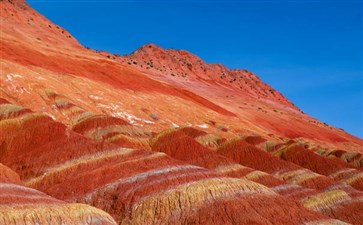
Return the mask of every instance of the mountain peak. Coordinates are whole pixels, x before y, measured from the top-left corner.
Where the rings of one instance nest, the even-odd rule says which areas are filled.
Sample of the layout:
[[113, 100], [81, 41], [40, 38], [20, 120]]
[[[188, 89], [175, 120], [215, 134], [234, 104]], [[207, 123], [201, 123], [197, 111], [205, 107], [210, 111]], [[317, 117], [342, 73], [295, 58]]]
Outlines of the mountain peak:
[[164, 50], [161, 47], [153, 43], [150, 43], [143, 45], [135, 51], [149, 51], [160, 50]]
[[221, 63], [208, 63], [204, 61], [196, 55], [185, 50], [168, 49], [164, 49], [154, 44], [150, 43], [142, 46], [129, 55], [121, 58], [121, 62], [126, 63], [148, 74], [152, 74], [161, 79], [170, 81], [170, 79], [176, 82], [188, 82], [188, 80], [192, 80], [203, 81], [203, 84], [208, 83], [217, 86], [228, 86], [242, 95], [258, 99], [275, 102], [282, 105], [298, 110], [291, 102], [280, 93], [260, 80], [255, 74], [245, 69], [229, 69]]
[[27, 2], [26, 4], [25, 0], [0, 0], [0, 4], [1, 2], [8, 3], [9, 3], [13, 5], [17, 5], [20, 6], [18, 5], [25, 7], [23, 6], [27, 6]]

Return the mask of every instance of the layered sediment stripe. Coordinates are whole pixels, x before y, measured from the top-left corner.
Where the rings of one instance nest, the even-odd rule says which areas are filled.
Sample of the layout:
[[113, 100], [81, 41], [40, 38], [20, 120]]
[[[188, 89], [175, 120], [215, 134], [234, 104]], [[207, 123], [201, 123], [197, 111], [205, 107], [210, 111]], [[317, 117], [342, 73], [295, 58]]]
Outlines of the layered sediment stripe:
[[95, 114], [91, 112], [87, 111], [79, 110], [78, 113], [73, 113], [71, 121], [72, 124], [77, 124], [81, 121], [83, 121], [88, 119], [94, 116], [95, 116]]
[[305, 169], [297, 169], [299, 170], [295, 170], [284, 172], [279, 172], [275, 174], [275, 176], [290, 183], [296, 184], [300, 184], [305, 181], [310, 179], [314, 179], [320, 177], [321, 177], [321, 175], [310, 171]]
[[22, 220], [26, 224], [40, 224], [44, 225], [63, 224], [93, 224], [112, 225], [116, 225], [116, 223], [112, 217], [103, 211], [92, 207], [81, 204], [61, 204], [44, 204], [22, 205], [14, 205], [4, 206], [0, 205], [0, 224], [13, 225], [23, 224]]
[[85, 110], [77, 106], [64, 97], [56, 95], [54, 103], [58, 108], [70, 121], [72, 125], [72, 130], [97, 141], [104, 141], [116, 144], [120, 146], [137, 148], [150, 149], [149, 142], [149, 138], [151, 137], [151, 133], [140, 127], [131, 126], [129, 123], [122, 119], [101, 114], [97, 114]]
[[[192, 193], [183, 193], [181, 194], [195, 198], [199, 198], [199, 192], [196, 190], [197, 196], [192, 195], [193, 189], [184, 188], [179, 189], [180, 186], [193, 183], [204, 183], [205, 180], [212, 179], [219, 179], [221, 184], [216, 184], [216, 182], [211, 182], [212, 188], [208, 184], [200, 186], [200, 192], [211, 192], [213, 196], [218, 196], [210, 201], [209, 194], [202, 198], [209, 203], [214, 202], [218, 199], [230, 198], [234, 201], [242, 201], [240, 200], [234, 200], [234, 197], [242, 196], [246, 191], [240, 188], [219, 188], [214, 186], [223, 186], [224, 179], [227, 186], [233, 185], [229, 178], [216, 178], [223, 176], [216, 173], [199, 167], [186, 165], [172, 159], [161, 153], [155, 153], [133, 150], [125, 155], [112, 152], [105, 151], [101, 153], [88, 154], [103, 148], [101, 144], [97, 149], [93, 142], [82, 142], [87, 146], [82, 146], [81, 150], [78, 149], [76, 155], [81, 158], [69, 160], [72, 155], [68, 151], [68, 146], [57, 147], [55, 153], [59, 154], [52, 163], [46, 162], [52, 154], [46, 155], [49, 151], [44, 143], [51, 141], [57, 141], [58, 136], [54, 135], [40, 140], [36, 139], [42, 147], [38, 150], [31, 149], [29, 152], [35, 155], [44, 150], [43, 159], [32, 161], [28, 163], [30, 174], [34, 171], [36, 173], [43, 170], [42, 166], [33, 168], [36, 164], [41, 162], [50, 166], [43, 171], [51, 174], [40, 178], [41, 182], [34, 183], [52, 195], [69, 200], [73, 198], [81, 200], [85, 193], [92, 194], [95, 189], [97, 191], [86, 200], [110, 212], [117, 211], [129, 212], [133, 205], [139, 205], [140, 201], [144, 201], [154, 197], [159, 194], [161, 196], [166, 192], [173, 192], [174, 189], [181, 191], [186, 190]], [[71, 147], [77, 146], [80, 142], [79, 135], [66, 130], [63, 126], [59, 133], [62, 140], [58, 143], [72, 143]], [[186, 206], [180, 206], [187, 211], [181, 212], [186, 218], [192, 210]], [[36, 133], [42, 131], [44, 127], [53, 126], [44, 122], [43, 126], [37, 127]], [[166, 218], [173, 218], [172, 212], [167, 213]], [[265, 174], [262, 176], [256, 172], [258, 178], [267, 176]], [[68, 152], [62, 157], [58, 156], [64, 152]], [[196, 207], [202, 207], [198, 200]], [[170, 170], [162, 170], [166, 167], [171, 167]], [[97, 177], [97, 179], [88, 179], [93, 176]], [[29, 153], [29, 157], [25, 159], [33, 159]], [[64, 165], [58, 163], [66, 161]], [[220, 165], [220, 161], [219, 164], [213, 164], [213, 166]], [[265, 191], [261, 194], [265, 197]], [[155, 207], [148, 209], [153, 211]], [[175, 207], [171, 205], [166, 208]], [[193, 186], [198, 189], [198, 185]], [[115, 182], [121, 180], [120, 183]]]
[[239, 164], [226, 164], [228, 165], [223, 165], [219, 166], [214, 169], [215, 171], [222, 174], [226, 174], [234, 172], [239, 172], [243, 173], [245, 172], [249, 173], [252, 169], [241, 165]]
[[[136, 150], [124, 148], [118, 148], [113, 150], [98, 152], [91, 154], [84, 155], [76, 159], [69, 160], [60, 164], [54, 166], [50, 168], [45, 169], [43, 175], [35, 177], [25, 181], [25, 184], [29, 186], [33, 186], [40, 182], [48, 177], [54, 177], [58, 174], [63, 173], [66, 169], [69, 173], [72, 168], [79, 169], [83, 165], [89, 167], [92, 163], [96, 163], [102, 161], [107, 161], [107, 159], [115, 160], [121, 157], [125, 157], [133, 153], [137, 152]], [[137, 155], [132, 155], [135, 157]]]
[[74, 106], [76, 106], [68, 100], [68, 99], [57, 96], [54, 101], [55, 106], [59, 109], [68, 109]]
[[129, 125], [129, 123], [122, 119], [101, 114], [97, 114], [83, 109], [72, 103], [71, 101], [64, 97], [53, 93], [54, 103], [63, 114], [67, 116], [70, 120], [72, 125], [72, 129], [75, 131], [93, 139], [98, 140], [108, 139], [117, 134], [122, 134], [131, 136], [142, 137], [149, 137], [151, 136], [150, 132], [145, 132], [142, 128], [138, 128]]
[[29, 122], [29, 123], [42, 118], [45, 120], [43, 121], [49, 121], [53, 120], [46, 114], [41, 112], [31, 112], [33, 113], [26, 114], [19, 117], [16, 119], [20, 119], [21, 122], [25, 124], [25, 123]]
[[16, 116], [18, 117], [7, 118], [1, 119], [0, 117], [0, 128], [4, 129], [14, 127], [14, 129], [17, 128], [22, 125], [28, 125], [32, 123], [44, 121], [48, 121], [52, 120], [49, 116], [44, 113], [38, 112], [28, 112], [30, 113], [26, 113]]
[[196, 138], [200, 136], [207, 135], [208, 135], [208, 133], [204, 131], [197, 129], [196, 129], [192, 127], [182, 127], [178, 129], [178, 130], [182, 132], [188, 136], [194, 138]]
[[109, 138], [105, 139], [105, 141], [116, 144], [121, 146], [138, 148], [139, 149], [150, 149], [149, 140], [149, 138], [136, 137], [132, 137], [125, 135], [121, 134], [117, 134]]
[[260, 179], [260, 178], [265, 176], [269, 176], [269, 174], [258, 170], [254, 170], [256, 171], [251, 172], [244, 177], [250, 180], [256, 180]]
[[298, 165], [279, 159], [277, 159], [270, 154], [259, 149], [245, 142], [240, 140], [230, 141], [222, 146], [218, 149], [218, 153], [228, 157], [245, 166], [248, 166], [254, 169], [260, 170], [271, 174], [277, 178], [282, 179], [289, 183], [295, 183], [307, 188], [313, 188], [319, 190], [321, 190], [336, 183], [333, 179], [321, 175], [308, 169], [302, 167]]
[[346, 169], [340, 170], [328, 176], [330, 177], [337, 181], [341, 183], [348, 184], [357, 189], [361, 191], [363, 191], [363, 171], [357, 170], [352, 168], [348, 168]]
[[207, 135], [202, 135], [195, 138], [196, 141], [205, 147], [206, 147], [213, 150], [217, 149], [220, 145], [221, 144], [225, 141], [225, 139], [215, 135], [211, 134], [205, 134]]
[[[142, 173], [139, 173], [129, 177], [122, 178], [98, 188], [90, 193], [86, 194], [83, 198], [85, 202], [91, 202], [94, 196], [98, 195], [100, 193], [104, 193], [110, 190], [113, 190], [122, 185], [126, 184], [130, 184], [143, 181], [149, 178], [156, 178], [161, 176], [163, 178], [159, 178], [158, 182], [163, 182], [163, 179], [168, 175], [167, 179], [172, 179], [176, 175], [180, 175], [181, 172], [184, 176], [191, 175], [195, 175], [196, 172], [201, 172], [205, 173], [206, 171], [205, 169], [200, 167], [189, 165], [182, 165], [178, 166], [169, 166], [152, 170], [147, 171]], [[173, 177], [172, 172], [177, 172]], [[149, 182], [148, 185], [152, 185]]]
[[322, 211], [326, 209], [335, 207], [343, 203], [349, 202], [353, 199], [344, 191], [340, 190], [334, 190], [328, 192], [320, 193], [316, 195], [310, 196], [306, 198], [301, 200], [302, 204], [307, 208], [316, 211]]
[[83, 109], [77, 106], [72, 106], [72, 107], [68, 109], [62, 110], [65, 115], [69, 118], [72, 125], [77, 124], [80, 120], [84, 120], [89, 118], [95, 115], [91, 112], [86, 111]]
[[[121, 161], [113, 163], [107, 162], [92, 168], [86, 167], [82, 169], [78, 169], [71, 173], [63, 175], [56, 183], [49, 185], [47, 180], [44, 181], [44, 185], [39, 185], [40, 189], [52, 194], [52, 195], [62, 199], [72, 200], [79, 199], [82, 201], [82, 196], [119, 179], [125, 179], [153, 169], [165, 167], [173, 165], [174, 166], [180, 165], [180, 162], [174, 160], [161, 153], [156, 153], [150, 154], [149, 152], [149, 156], [145, 156], [125, 161]], [[112, 194], [119, 193], [123, 193], [130, 188], [134, 188], [134, 183], [127, 183], [122, 186], [123, 187], [117, 186], [117, 190], [112, 190]], [[147, 184], [151, 183], [151, 180], [160, 180], [163, 178], [158, 175], [153, 177], [146, 177]], [[160, 185], [172, 186], [172, 183], [166, 182], [152, 188], [152, 190], [156, 190], [161, 189]], [[77, 193], [73, 193], [71, 187], [67, 186], [70, 181], [74, 187], [75, 186], [79, 187]], [[173, 175], [172, 172], [167, 172], [164, 176], [167, 180], [172, 179]], [[98, 198], [104, 202], [105, 196], [103, 192]], [[176, 182], [179, 183], [183, 180], [178, 174]], [[95, 180], [89, 178], [93, 176], [100, 178]], [[201, 169], [205, 177], [206, 175], [205, 169]], [[182, 174], [191, 175], [183, 170]], [[143, 182], [143, 180], [137, 180], [136, 183]], [[195, 179], [192, 175], [189, 179]]]
[[350, 185], [338, 183], [338, 184], [333, 185], [326, 188], [324, 191], [340, 190], [343, 189], [351, 189], [352, 187]]
[[44, 196], [45, 194], [37, 190], [30, 188], [22, 186], [16, 184], [6, 183], [0, 183], [0, 194], [9, 193], [7, 194], [14, 193], [15, 193], [23, 195]]
[[[361, 182], [363, 179], [363, 172], [359, 172], [361, 173], [357, 173], [346, 178], [340, 180], [340, 182], [353, 185], [354, 183]], [[361, 189], [363, 189], [363, 186], [361, 186]]]
[[92, 132], [92, 130], [99, 129], [103, 129], [109, 126], [115, 125], [122, 126], [129, 125], [129, 123], [124, 120], [119, 118], [113, 117], [107, 115], [99, 114], [100, 115], [95, 115], [78, 121], [77, 123], [73, 125], [72, 129], [77, 132], [79, 133], [83, 133]]
[[47, 94], [52, 100], [53, 98], [53, 104], [59, 109], [61, 113], [67, 117], [70, 121], [69, 122], [73, 125], [79, 123], [79, 122], [87, 119], [95, 115], [94, 113], [87, 111], [71, 102], [66, 97], [59, 95], [54, 92], [50, 93], [52, 94]]
[[110, 138], [115, 135], [120, 134], [137, 137], [150, 137], [150, 132], [148, 132], [140, 128], [134, 126], [128, 125], [107, 125], [109, 126], [101, 127], [96, 127], [92, 129], [88, 130], [82, 134], [93, 139], [98, 140], [105, 138]]
[[20, 106], [11, 104], [10, 103], [8, 104], [0, 104], [0, 120], [8, 119], [12, 118], [16, 118], [27, 113], [30, 113], [31, 111]]
[[[267, 189], [266, 187], [245, 179], [223, 178], [209, 178], [203, 180], [195, 181], [180, 185], [166, 191], [162, 191], [146, 197], [142, 199], [132, 207], [129, 219], [129, 222], [136, 224], [142, 224], [145, 220], [146, 217], [155, 223], [154, 224], [164, 223], [168, 224], [172, 221], [176, 220], [179, 216], [181, 219], [199, 208], [218, 200], [223, 199], [238, 197], [242, 195], [251, 194], [276, 195], [275, 193]], [[161, 212], [171, 212], [165, 215]]]
[[138, 202], [142, 198], [147, 198], [152, 195], [158, 192], [170, 190], [176, 186], [191, 182], [195, 182], [206, 179], [210, 178], [223, 177], [216, 174], [203, 170], [198, 170], [185, 173], [176, 171], [169, 174], [169, 176], [165, 176], [161, 178], [159, 177], [154, 177], [157, 179], [150, 179], [150, 181], [147, 181], [142, 184], [140, 184], [135, 187], [121, 187], [128, 190], [124, 192], [125, 196], [133, 196], [137, 195], [138, 197], [134, 198], [134, 203]]
[[295, 200], [299, 200], [308, 196], [310, 196], [318, 193], [320, 192], [314, 189], [304, 188], [299, 189], [301, 190], [297, 190], [293, 192], [287, 193], [284, 194], [284, 196], [290, 197]]
[[[87, 173], [90, 175], [92, 175], [94, 171], [99, 173], [100, 171], [103, 175], [103, 179], [100, 180], [101, 184], [106, 182], [108, 184], [109, 180], [118, 175], [116, 174], [104, 174], [105, 171], [117, 171], [122, 168], [129, 167], [133, 167], [139, 163], [144, 162], [151, 162], [155, 160], [164, 158], [166, 155], [162, 153], [152, 153], [141, 151], [140, 152], [145, 154], [143, 154], [132, 157], [132, 156], [126, 159], [122, 159], [114, 161], [111, 157], [109, 161], [101, 160], [83, 164], [85, 166], [73, 167], [71, 171], [67, 171], [66, 176], [62, 175], [62, 171], [60, 171], [60, 176], [52, 176], [48, 180], [46, 176], [43, 180], [40, 180], [31, 187], [36, 187], [42, 189], [42, 191], [44, 187], [51, 187], [51, 185], [55, 185], [58, 183], [63, 183], [65, 180], [70, 179], [82, 172], [82, 174]], [[82, 185], [82, 189], [85, 191], [88, 191], [93, 188], [100, 184], [98, 183], [94, 183], [89, 180], [87, 175], [82, 175], [78, 178], [81, 180], [87, 181], [89, 185], [87, 185], [80, 183], [76, 185]], [[63, 196], [62, 198], [67, 198], [72, 193], [65, 193], [68, 195], [65, 197]], [[62, 195], [63, 195], [62, 191], [57, 193]], [[90, 186], [92, 183], [92, 187]]]
[[[315, 189], [309, 187], [315, 187], [320, 188], [330, 184], [329, 181], [324, 180], [322, 175], [313, 172], [307, 169], [300, 167], [284, 161], [280, 160], [278, 165], [273, 165], [272, 168], [277, 171], [274, 180], [271, 182], [271, 175], [266, 172], [255, 170], [243, 175], [246, 179], [262, 183], [270, 187], [276, 185], [283, 183], [282, 179], [293, 184], [304, 184], [307, 188], [297, 185], [293, 186], [289, 186], [289, 190], [283, 190], [283, 188], [278, 189], [280, 194], [290, 197], [295, 200], [300, 200], [303, 198], [321, 193]], [[192, 151], [195, 159], [200, 156], [211, 150], [205, 150], [205, 148], [200, 148], [199, 145], [193, 145], [194, 139], [187, 138], [187, 136], [178, 130], [168, 131], [160, 133], [152, 142], [151, 141], [153, 150], [168, 152], [170, 152], [171, 156], [177, 157], [189, 163], [193, 163], [193, 159], [189, 160], [182, 156], [178, 155], [181, 151]], [[224, 170], [223, 174], [228, 175], [227, 171], [231, 172], [236, 171], [240, 171], [242, 174], [242, 167], [244, 170], [248, 167], [235, 166], [232, 162], [234, 161], [228, 161], [231, 163], [225, 165], [214, 168], [214, 171], [219, 172]], [[252, 154], [245, 156], [250, 158], [242, 160], [254, 160], [257, 156], [252, 156], [256, 152], [256, 148], [247, 143], [242, 142], [247, 148], [242, 150]], [[263, 159], [269, 159], [272, 161], [277, 159], [265, 152], [261, 152], [262, 158]], [[280, 171], [287, 168], [285, 165], [291, 165], [292, 170], [284, 171]], [[209, 166], [208, 162], [204, 162], [199, 166]], [[188, 146], [189, 149], [180, 148], [183, 144]], [[239, 154], [231, 150], [232, 156]], [[169, 143], [178, 143], [177, 146], [169, 145]], [[238, 143], [238, 141], [234, 142], [229, 142], [233, 144]], [[211, 154], [209, 158], [216, 156], [212, 155]], [[323, 185], [318, 183], [328, 183]], [[310, 184], [306, 183], [310, 180]], [[168, 139], [165, 138], [166, 135]]]
[[[291, 186], [290, 187], [292, 191], [275, 190], [280, 194], [285, 195], [294, 199], [303, 201], [305, 207], [320, 212], [333, 218], [341, 219], [345, 221], [352, 221], [361, 220], [360, 216], [353, 218], [348, 218], [345, 213], [334, 214], [342, 210], [348, 210], [352, 207], [354, 207], [351, 200], [356, 198], [356, 196], [360, 196], [359, 193], [355, 193], [350, 189], [330, 191], [323, 191], [328, 187], [337, 184], [334, 180], [316, 173], [297, 165], [276, 158], [261, 150], [240, 141], [226, 143], [218, 149], [218, 152], [244, 165], [270, 173], [276, 177], [284, 179], [286, 182], [298, 184], [308, 189], [316, 189], [314, 190], [306, 190]], [[357, 213], [361, 213], [361, 210], [357, 210]], [[267, 162], [272, 162], [269, 164], [265, 163]], [[354, 193], [353, 196], [349, 194]], [[340, 208], [333, 208], [337, 206]]]
[[21, 194], [9, 194], [1, 193], [0, 196], [0, 208], [2, 204], [3, 205], [24, 205], [29, 204], [31, 205], [41, 203], [62, 203], [62, 201], [58, 200], [56, 200], [50, 197], [45, 195], [43, 196], [23, 195]]
[[261, 143], [255, 146], [258, 147], [260, 149], [270, 153], [273, 154], [276, 152], [277, 152], [283, 148], [286, 147], [283, 143], [278, 143], [271, 141], [268, 141]]
[[348, 152], [344, 150], [332, 150], [317, 148], [319, 149], [314, 149], [314, 153], [315, 152], [318, 154], [328, 158], [334, 158], [339, 159], [344, 162], [348, 164], [357, 168], [359, 168], [363, 166], [363, 161], [360, 161], [363, 159], [363, 155], [361, 153], [355, 152]]
[[47, 195], [37, 190], [15, 184], [7, 183], [0, 183], [0, 224], [8, 225], [29, 224], [40, 224], [44, 225], [61, 224], [91, 224], [116, 225], [116, 223], [111, 216], [101, 210], [82, 204], [69, 204]]
[[285, 192], [283, 191], [291, 192], [292, 190], [301, 189], [302, 187], [298, 185], [294, 184], [281, 184], [283, 185], [279, 185], [271, 188], [271, 190], [278, 192]]
[[340, 158], [344, 161], [356, 167], [361, 168], [363, 167], [363, 154], [355, 152], [345, 152]]
[[118, 118], [111, 117], [103, 115], [101, 116], [95, 116], [74, 125], [72, 129], [77, 132], [85, 136], [97, 141], [104, 141], [115, 144], [119, 146], [125, 147], [146, 149], [150, 149], [149, 140], [151, 136], [151, 132], [146, 131], [141, 127], [136, 127], [128, 124], [124, 121]]
[[356, 171], [355, 169], [351, 168], [346, 168], [344, 169], [343, 169], [329, 175], [329, 177], [333, 178], [334, 179], [343, 179], [347, 177], [348, 176], [354, 175]]
[[[171, 156], [189, 163], [211, 169], [221, 175], [238, 178], [243, 177], [255, 181], [264, 185], [271, 186], [277, 185], [283, 182], [283, 181], [273, 177], [265, 172], [254, 170], [236, 163], [232, 160], [218, 154], [214, 151], [205, 147], [197, 142], [197, 141], [184, 132], [185, 128], [168, 130], [162, 132], [155, 138], [151, 141], [153, 150], [165, 152]], [[196, 133], [199, 131], [193, 128], [189, 128], [190, 132]]]
[[301, 168], [294, 164], [278, 159], [272, 155], [240, 139], [235, 139], [229, 141], [218, 148], [217, 152], [222, 155], [231, 159], [237, 162], [242, 165], [246, 166], [269, 173], [277, 173], [283, 169], [287, 170], [296, 170]]
[[311, 150], [307, 149], [303, 146], [299, 144], [291, 144], [283, 150], [283, 153], [279, 156], [283, 159], [301, 166], [314, 172], [327, 176], [345, 168], [349, 168], [348, 164], [336, 158], [328, 158], [318, 154]]
[[[347, 205], [353, 203], [363, 203], [363, 196], [359, 197], [357, 197], [353, 198], [348, 201], [344, 202], [343, 204]], [[358, 207], [362, 208], [363, 206], [363, 204], [359, 204]]]
[[324, 220], [320, 220], [308, 222], [304, 223], [304, 225], [350, 225], [350, 224], [339, 220], [329, 219], [322, 219]]
[[[36, 118], [44, 117], [48, 117], [45, 113], [37, 112], [33, 112], [27, 109], [22, 109], [15, 113], [14, 113], [10, 115], [6, 115], [6, 113], [5, 112], [2, 116], [0, 111], [0, 122], [13, 121], [27, 122], [29, 120]], [[17, 107], [17, 105], [10, 105], [13, 106]], [[1, 104], [0, 106], [1, 108]]]
[[317, 190], [313, 189], [305, 188], [295, 184], [283, 184], [271, 188], [271, 190], [272, 190], [281, 195], [290, 197], [295, 200], [299, 200], [308, 196], [313, 195], [319, 193]]

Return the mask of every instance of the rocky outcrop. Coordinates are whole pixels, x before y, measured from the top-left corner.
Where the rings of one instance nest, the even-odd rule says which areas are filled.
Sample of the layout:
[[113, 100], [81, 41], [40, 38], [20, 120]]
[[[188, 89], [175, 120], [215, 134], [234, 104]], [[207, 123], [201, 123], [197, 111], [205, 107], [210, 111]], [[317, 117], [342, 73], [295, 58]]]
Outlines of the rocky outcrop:
[[256, 75], [249, 71], [236, 69], [230, 70], [220, 64], [208, 64], [195, 55], [183, 50], [164, 49], [154, 44], [146, 44], [129, 55], [119, 59], [122, 63], [126, 63], [135, 67], [147, 73], [153, 73], [158, 75], [161, 77], [166, 75], [168, 79], [174, 78], [185, 79], [193, 79], [206, 81], [214, 84], [217, 83], [220, 85], [226, 85], [233, 87], [247, 95], [258, 99], [260, 98], [272, 100], [296, 109], [296, 107], [281, 94], [268, 85], [261, 81]]

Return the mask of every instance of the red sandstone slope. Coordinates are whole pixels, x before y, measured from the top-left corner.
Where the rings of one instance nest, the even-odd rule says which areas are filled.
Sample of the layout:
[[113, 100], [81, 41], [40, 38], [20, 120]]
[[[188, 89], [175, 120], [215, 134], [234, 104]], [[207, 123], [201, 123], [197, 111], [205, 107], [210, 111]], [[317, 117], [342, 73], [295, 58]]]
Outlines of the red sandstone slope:
[[[185, 82], [196, 81], [202, 81], [207, 84], [236, 89], [242, 91], [239, 93], [249, 97], [261, 99], [261, 101], [271, 101], [297, 109], [294, 105], [278, 92], [268, 85], [264, 83], [254, 74], [246, 70], [230, 70], [220, 64], [208, 64], [204, 62], [196, 56], [186, 51], [169, 49], [170, 50], [165, 50], [153, 44], [148, 44], [143, 46], [125, 58], [122, 62], [127, 62], [127, 64], [135, 66], [145, 72], [161, 76], [161, 79], [169, 79], [173, 77], [178, 78], [184, 78]], [[184, 80], [175, 80], [177, 85]]]
[[[78, 222], [81, 210], [61, 201], [86, 203], [106, 211], [120, 224], [347, 224], [360, 224], [363, 206], [362, 185], [362, 140], [324, 124], [302, 113], [282, 95], [246, 70], [230, 70], [220, 65], [209, 65], [186, 51], [164, 50], [154, 45], [145, 45], [127, 57], [85, 49], [66, 31], [40, 15], [21, 0], [1, 0], [0, 49], [1, 54], [0, 85], [0, 167], [0, 182], [15, 182], [48, 194], [47, 200], [68, 206], [48, 215], [47, 207], [35, 212], [39, 219], [66, 215]], [[101, 221], [111, 221], [106, 213], [82, 206], [86, 215]], [[31, 204], [26, 201], [27, 207], [10, 214], [18, 221], [24, 213], [39, 207], [38, 203]], [[22, 194], [21, 198], [30, 199], [37, 197], [28, 192]], [[0, 207], [11, 208], [10, 199], [6, 200]], [[36, 220], [25, 218], [24, 223], [36, 224]], [[0, 213], [0, 220], [7, 221], [10, 217]]]
[[362, 144], [361, 140], [344, 135], [341, 131], [328, 126], [304, 114], [287, 99], [278, 92], [268, 85], [264, 83], [254, 74], [246, 70], [230, 70], [222, 65], [216, 64], [207, 64], [196, 56], [186, 51], [169, 49], [165, 50], [153, 44], [147, 44], [126, 57], [115, 58], [124, 64], [128, 64], [138, 69], [153, 78], [194, 92], [201, 95], [234, 113], [241, 118], [247, 118], [248, 121], [262, 126], [265, 130], [291, 138], [305, 137], [311, 139], [318, 139], [330, 142], [344, 142], [349, 139], [353, 139], [356, 143]]
[[[116, 57], [111, 54], [93, 52], [82, 47], [61, 28], [42, 17], [24, 3], [11, 4], [7, 1], [2, 1], [1, 14], [4, 21], [1, 25], [1, 51], [4, 61], [2, 66], [3, 80], [17, 80], [25, 82], [26, 78], [20, 79], [23, 73], [31, 74], [35, 77], [62, 74], [73, 79], [78, 79], [80, 83], [96, 82], [100, 87], [89, 89], [83, 87], [83, 92], [92, 93], [99, 90], [104, 83], [109, 88], [119, 91], [129, 90], [129, 93], [117, 93], [113, 98], [119, 99], [118, 95], [125, 96], [127, 102], [138, 100], [134, 105], [125, 107], [134, 114], [140, 114], [140, 107], [147, 110], [156, 109], [149, 114], [156, 114], [163, 118], [152, 127], [156, 130], [164, 129], [174, 124], [183, 125], [203, 125], [211, 120], [227, 128], [232, 134], [222, 135], [227, 137], [236, 134], [258, 134], [268, 137], [274, 134], [277, 139], [285, 137], [292, 138], [301, 138], [317, 146], [321, 145], [332, 148], [355, 150], [361, 149], [362, 141], [340, 130], [328, 126], [300, 112], [285, 98], [275, 90], [262, 82], [253, 74], [243, 70], [239, 71], [235, 70], [231, 71], [220, 65], [208, 65], [196, 57], [184, 51], [164, 50], [152, 45], [146, 45], [128, 57]], [[20, 100], [27, 98], [35, 100], [19, 102], [15, 98], [22, 89], [37, 88], [43, 84], [40, 78], [32, 81], [32, 87], [28, 84], [19, 84], [15, 81], [10, 85], [3, 84], [2, 88], [5, 93], [19, 103], [24, 103], [32, 109], [45, 108], [44, 104], [37, 100], [38, 96], [23, 96]], [[66, 87], [57, 87], [56, 91], [65, 96], [79, 92], [80, 88], [78, 84], [73, 85], [67, 84]], [[205, 112], [196, 117], [194, 112], [181, 107], [184, 103]], [[90, 97], [84, 99], [85, 96], [72, 96], [72, 102], [76, 98], [82, 100], [81, 106], [95, 108], [95, 105], [86, 105]], [[53, 78], [62, 82], [69, 79], [59, 77]], [[221, 133], [208, 126], [209, 131], [213, 133]], [[105, 105], [105, 101], [98, 99], [91, 99], [100, 102]], [[177, 71], [174, 77], [169, 72], [173, 70]], [[112, 113], [110, 109], [104, 109], [108, 113]], [[16, 72], [14, 78], [10, 72]], [[157, 103], [158, 107], [154, 107], [153, 103]], [[170, 104], [171, 99], [176, 103]], [[157, 100], [152, 99], [157, 95]]]
[[[1, 106], [3, 116], [0, 121], [0, 136], [3, 147], [0, 156], [0, 161], [17, 171], [27, 186], [35, 188], [53, 196], [66, 201], [87, 203], [100, 208], [111, 214], [119, 224], [209, 224], [213, 221], [219, 223], [226, 221], [231, 224], [269, 224], [282, 223], [297, 224], [319, 220], [333, 221], [319, 214], [305, 209], [298, 203], [277, 194], [263, 186], [245, 179], [237, 179], [225, 177], [221, 174], [204, 168], [185, 164], [163, 154], [140, 150], [127, 149], [105, 143], [95, 142], [67, 129], [64, 125], [54, 121], [46, 115], [25, 110], [11, 111], [18, 106], [10, 104], [3, 100]], [[214, 210], [214, 215], [208, 215], [207, 210]], [[273, 217], [277, 213], [282, 214], [278, 217]], [[241, 213], [240, 208], [246, 208]], [[211, 206], [205, 208], [206, 203]], [[260, 211], [252, 210], [254, 207]]]
[[111, 225], [116, 225], [115, 221], [106, 213], [98, 209], [82, 204], [69, 204], [51, 197], [37, 190], [22, 186], [19, 176], [13, 171], [0, 163], [0, 224], [8, 225], [25, 224], [45, 224], [49, 225], [54, 224], [88, 224]]
[[[307, 208], [324, 214], [333, 218], [338, 219], [352, 223], [363, 220], [363, 204], [360, 202], [363, 196], [363, 192], [361, 192], [348, 185], [340, 186], [340, 183], [336, 182], [332, 179], [313, 172], [291, 163], [276, 159], [271, 155], [241, 140], [233, 140], [223, 144], [218, 150], [218, 153], [204, 147], [193, 139], [206, 134], [192, 128], [182, 128], [175, 130], [169, 130], [161, 133], [151, 140], [152, 150], [166, 153], [171, 156], [189, 163], [211, 169], [228, 176], [241, 178], [243, 177], [267, 186], [281, 195], [285, 195], [301, 203]], [[334, 200], [332, 197], [330, 204], [322, 203], [322, 199], [335, 194], [339, 194], [342, 198]], [[338, 169], [344, 167], [343, 163], [339, 162], [338, 166], [333, 166], [335, 172], [340, 170]], [[311, 164], [314, 165], [314, 158], [309, 154], [305, 154], [313, 159]], [[329, 167], [329, 159], [325, 159], [326, 163], [326, 167]], [[291, 158], [298, 161], [301, 158], [291, 157]], [[353, 186], [360, 190], [359, 184]], [[245, 138], [251, 142], [253, 138]], [[228, 156], [229, 159], [220, 155]], [[359, 174], [358, 170], [355, 174]]]

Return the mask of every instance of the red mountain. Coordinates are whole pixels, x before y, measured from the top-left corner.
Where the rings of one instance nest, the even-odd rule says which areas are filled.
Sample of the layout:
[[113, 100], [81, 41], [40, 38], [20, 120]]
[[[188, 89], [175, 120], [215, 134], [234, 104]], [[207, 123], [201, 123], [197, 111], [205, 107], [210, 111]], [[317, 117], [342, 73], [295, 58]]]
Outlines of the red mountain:
[[131, 54], [123, 56], [88, 49], [79, 44], [67, 31], [43, 17], [23, 1], [1, 0], [0, 49], [1, 54], [0, 85], [0, 199], [0, 224], [251, 224], [360, 224], [363, 219], [363, 140], [321, 122], [303, 113], [281, 94], [247, 70], [230, 70], [222, 65], [206, 63], [191, 53], [180, 50], [166, 50], [152, 44], [145, 45]]

